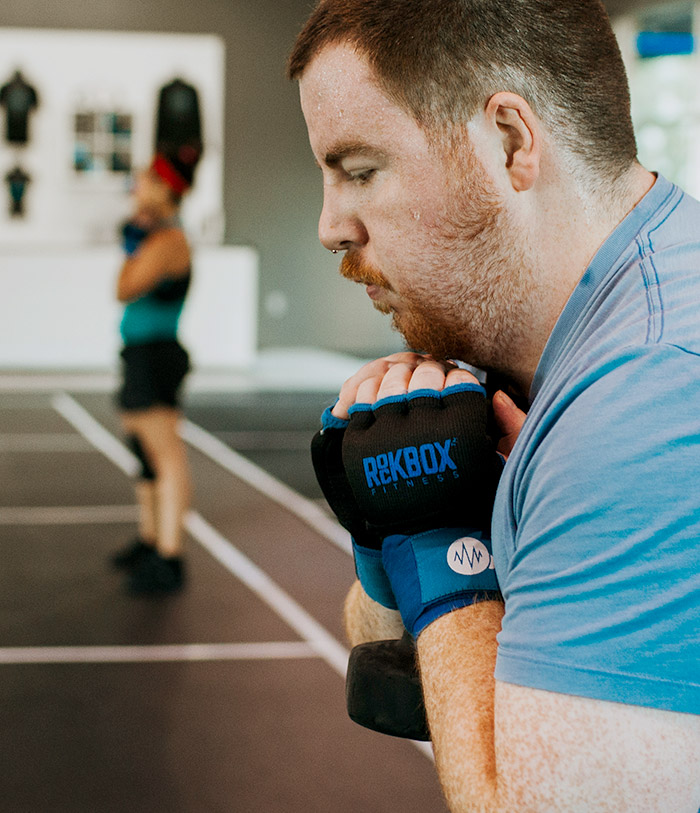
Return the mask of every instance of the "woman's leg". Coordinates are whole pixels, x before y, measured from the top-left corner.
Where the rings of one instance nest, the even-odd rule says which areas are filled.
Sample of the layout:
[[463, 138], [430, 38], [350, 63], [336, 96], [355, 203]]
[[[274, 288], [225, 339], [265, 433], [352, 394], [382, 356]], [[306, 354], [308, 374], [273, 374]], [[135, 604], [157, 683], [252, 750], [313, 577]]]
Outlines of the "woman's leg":
[[114, 553], [111, 558], [112, 564], [117, 568], [130, 570], [135, 567], [144, 556], [156, 547], [157, 533], [156, 492], [154, 479], [155, 475], [149, 461], [146, 457], [143, 445], [132, 427], [131, 412], [122, 412], [120, 416], [123, 428], [127, 437], [127, 444], [139, 461], [140, 467], [134, 487], [139, 510], [138, 521], [138, 532], [136, 537], [131, 543]]
[[178, 557], [182, 553], [184, 516], [189, 506], [191, 487], [185, 446], [178, 433], [180, 414], [177, 409], [159, 406], [125, 414], [123, 418], [124, 427], [128, 433], [136, 435], [155, 474], [155, 479], [142, 488], [139, 496], [145, 530], [155, 533], [156, 548], [164, 558]]
[[155, 482], [151, 480], [139, 479], [135, 484], [135, 491], [139, 509], [138, 534], [141, 541], [154, 547], [156, 546], [157, 534], [156, 491], [155, 486]]

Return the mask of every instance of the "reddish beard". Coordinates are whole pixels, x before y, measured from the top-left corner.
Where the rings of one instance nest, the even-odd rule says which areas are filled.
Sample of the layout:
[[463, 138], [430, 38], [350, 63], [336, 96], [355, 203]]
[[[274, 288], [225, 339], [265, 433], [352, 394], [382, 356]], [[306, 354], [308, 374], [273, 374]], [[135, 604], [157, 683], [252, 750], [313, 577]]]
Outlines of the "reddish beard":
[[[351, 252], [347, 252], [342, 259], [339, 271], [343, 277], [351, 281], [369, 286], [375, 286], [388, 291], [394, 291], [389, 282], [377, 268], [364, 261], [356, 254]], [[389, 314], [391, 310], [390, 306], [386, 303], [379, 300], [373, 300], [372, 304], [376, 309], [385, 314]]]
[[388, 281], [377, 268], [362, 260], [358, 254], [349, 251], [344, 256], [341, 262], [340, 269], [340, 274], [347, 279], [360, 284], [369, 285], [374, 285], [389, 290], [393, 290]]

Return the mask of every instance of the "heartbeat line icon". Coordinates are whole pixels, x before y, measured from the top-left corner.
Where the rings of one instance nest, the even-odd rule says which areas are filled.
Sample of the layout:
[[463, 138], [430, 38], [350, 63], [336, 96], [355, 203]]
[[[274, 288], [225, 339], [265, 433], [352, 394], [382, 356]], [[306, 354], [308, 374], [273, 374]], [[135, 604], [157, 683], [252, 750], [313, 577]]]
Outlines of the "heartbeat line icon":
[[474, 562], [480, 563], [483, 556], [483, 552], [474, 546], [467, 548], [463, 541], [461, 550], [455, 550], [453, 561], [458, 561], [462, 567], [466, 558], [470, 568], [474, 569]]
[[451, 570], [462, 575], [471, 576], [478, 574], [488, 569], [491, 565], [491, 556], [487, 547], [479, 539], [472, 537], [464, 537], [452, 542], [447, 552], [447, 563]]

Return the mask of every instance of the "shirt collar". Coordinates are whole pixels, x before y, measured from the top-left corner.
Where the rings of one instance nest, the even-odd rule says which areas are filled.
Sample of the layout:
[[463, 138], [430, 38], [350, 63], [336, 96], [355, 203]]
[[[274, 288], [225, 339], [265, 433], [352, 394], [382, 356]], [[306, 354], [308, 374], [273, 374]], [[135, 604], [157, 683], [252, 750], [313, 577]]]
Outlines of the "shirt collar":
[[655, 214], [667, 199], [679, 189], [662, 176], [657, 174], [657, 179], [651, 188], [608, 237], [596, 253], [581, 279], [569, 298], [550, 335], [537, 367], [530, 391], [530, 403], [534, 400], [583, 308], [603, 280], [616, 271], [619, 259], [636, 236]]

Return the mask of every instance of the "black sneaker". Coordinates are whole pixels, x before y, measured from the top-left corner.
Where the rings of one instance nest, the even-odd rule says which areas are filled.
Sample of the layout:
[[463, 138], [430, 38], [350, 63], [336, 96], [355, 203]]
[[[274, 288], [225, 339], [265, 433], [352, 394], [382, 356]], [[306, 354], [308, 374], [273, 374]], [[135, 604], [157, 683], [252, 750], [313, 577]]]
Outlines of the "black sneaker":
[[165, 558], [152, 548], [147, 555], [143, 556], [131, 572], [127, 584], [127, 592], [133, 595], [172, 593], [180, 590], [184, 586], [185, 580], [183, 563], [180, 557]]
[[110, 559], [113, 566], [118, 569], [131, 569], [136, 566], [143, 557], [154, 549], [153, 546], [146, 543], [138, 536], [134, 541], [112, 555]]

